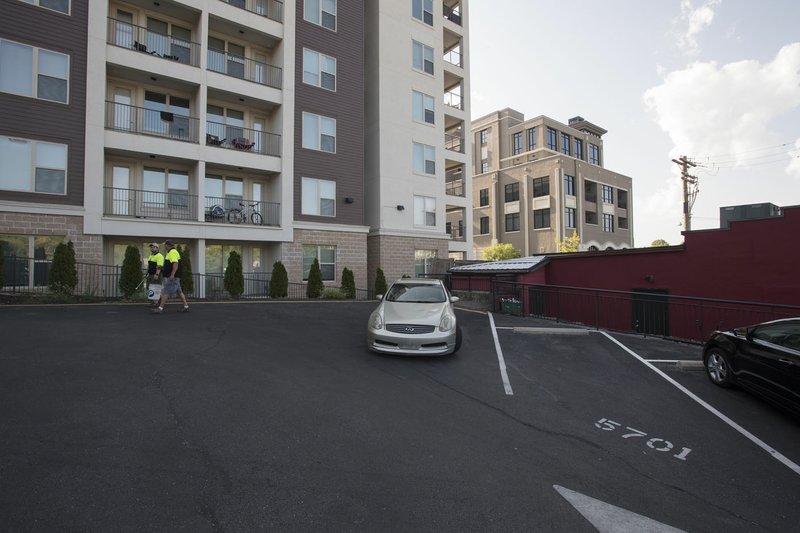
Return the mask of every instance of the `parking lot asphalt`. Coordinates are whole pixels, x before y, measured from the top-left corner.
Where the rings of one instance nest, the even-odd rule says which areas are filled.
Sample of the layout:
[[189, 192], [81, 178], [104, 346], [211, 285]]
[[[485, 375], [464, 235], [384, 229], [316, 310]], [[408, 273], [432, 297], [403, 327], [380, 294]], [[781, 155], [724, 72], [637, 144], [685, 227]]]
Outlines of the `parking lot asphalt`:
[[[0, 308], [4, 339], [0, 365], [0, 530], [9, 531], [532, 531], [607, 531], [610, 523], [620, 531], [667, 530], [668, 526], [687, 531], [790, 531], [800, 522], [800, 476], [617, 344], [612, 338], [647, 360], [697, 360], [700, 347], [628, 335], [611, 335], [532, 319], [458, 310], [465, 341], [458, 355], [440, 358], [411, 358], [376, 355], [366, 349], [364, 327], [375, 303], [306, 302], [209, 305], [195, 304], [191, 313], [150, 314], [142, 305]], [[714, 388], [701, 372], [659, 362], [657, 368], [796, 464], [800, 424], [746, 393]], [[499, 366], [503, 360], [512, 393], [505, 391]]]

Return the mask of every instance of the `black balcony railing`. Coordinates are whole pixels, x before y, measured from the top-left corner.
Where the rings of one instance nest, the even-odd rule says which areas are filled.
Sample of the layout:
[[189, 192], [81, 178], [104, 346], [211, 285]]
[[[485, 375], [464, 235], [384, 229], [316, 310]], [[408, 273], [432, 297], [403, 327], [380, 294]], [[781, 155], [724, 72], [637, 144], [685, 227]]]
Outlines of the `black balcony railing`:
[[107, 101], [105, 123], [107, 129], [161, 137], [187, 142], [198, 142], [199, 134], [199, 120], [194, 117], [171, 111], [162, 111], [137, 107], [125, 104]]
[[209, 48], [207, 69], [211, 71], [220, 73], [252, 82], [280, 89], [282, 85], [282, 69], [278, 67], [223, 51]]
[[197, 196], [182, 190], [173, 190], [166, 192], [104, 187], [104, 215], [124, 216], [139, 218], [152, 218], [178, 220], [197, 220]]
[[259, 15], [279, 22], [283, 22], [283, 2], [276, 0], [220, 0], [231, 5]]
[[463, 110], [463, 100], [461, 95], [457, 93], [453, 92], [444, 92], [444, 104], [447, 106], [462, 110]]
[[206, 196], [205, 201], [205, 221], [217, 223], [250, 224], [280, 227], [280, 203], [259, 201], [255, 202], [244, 200], [239, 197], [214, 197]]
[[107, 31], [107, 42], [113, 45], [133, 50], [167, 60], [198, 67], [200, 56], [200, 44], [173, 36], [159, 33], [148, 29], [115, 19], [109, 17]]
[[216, 122], [207, 121], [206, 145], [213, 146], [234, 150], [247, 151], [277, 157], [281, 157], [281, 135], [232, 125], [228, 125]]
[[465, 196], [464, 184], [464, 180], [460, 178], [446, 181], [445, 185], [446, 187], [446, 194], [448, 195], [461, 197]]
[[462, 55], [459, 49], [454, 49], [449, 51], [444, 54], [443, 59], [445, 62], [458, 67], [463, 67]]
[[460, 26], [462, 25], [462, 20], [460, 12], [458, 9], [454, 9], [443, 4], [443, 16], [448, 20]]
[[461, 153], [464, 153], [464, 138], [461, 136], [449, 134], [445, 133], [445, 149]]

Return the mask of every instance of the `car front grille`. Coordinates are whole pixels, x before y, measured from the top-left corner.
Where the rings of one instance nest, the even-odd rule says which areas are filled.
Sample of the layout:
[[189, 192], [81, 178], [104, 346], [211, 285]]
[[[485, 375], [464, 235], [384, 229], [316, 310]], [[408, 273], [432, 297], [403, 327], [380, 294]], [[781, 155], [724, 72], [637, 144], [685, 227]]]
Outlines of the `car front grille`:
[[429, 325], [400, 324], [387, 324], [386, 328], [388, 332], [407, 334], [424, 334], [431, 333], [435, 330], [435, 326]]

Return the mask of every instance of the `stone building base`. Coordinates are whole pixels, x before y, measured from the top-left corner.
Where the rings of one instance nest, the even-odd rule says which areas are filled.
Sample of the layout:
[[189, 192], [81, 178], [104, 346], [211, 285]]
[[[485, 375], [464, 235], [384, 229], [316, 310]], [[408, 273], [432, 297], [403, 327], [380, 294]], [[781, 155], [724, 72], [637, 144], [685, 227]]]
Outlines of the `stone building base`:
[[377, 268], [382, 268], [388, 284], [404, 276], [414, 277], [415, 273], [415, 250], [428, 250], [435, 251], [437, 259], [448, 258], [448, 239], [372, 234], [367, 238], [368, 252], [367, 258], [369, 287], [374, 288]]
[[286, 268], [290, 283], [303, 283], [303, 245], [317, 245], [336, 246], [336, 259], [335, 280], [323, 282], [326, 286], [337, 287], [341, 285], [342, 270], [346, 267], [353, 272], [356, 288], [361, 291], [370, 288], [367, 284], [367, 233], [334, 231], [294, 229], [294, 242], [281, 244], [281, 260]]

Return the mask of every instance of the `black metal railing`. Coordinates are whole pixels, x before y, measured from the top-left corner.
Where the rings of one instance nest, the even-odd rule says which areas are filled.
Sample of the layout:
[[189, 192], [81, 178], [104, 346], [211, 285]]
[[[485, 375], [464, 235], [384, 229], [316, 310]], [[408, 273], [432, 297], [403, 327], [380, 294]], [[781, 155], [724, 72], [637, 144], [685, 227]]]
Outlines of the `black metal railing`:
[[[50, 272], [52, 267], [52, 260], [9, 255], [4, 257], [3, 276], [3, 285], [0, 290], [14, 294], [42, 294], [49, 293]], [[99, 297], [120, 297], [119, 280], [121, 267], [83, 263], [76, 263], [77, 283], [72, 295]]]
[[447, 181], [445, 182], [446, 189], [445, 191], [447, 195], [453, 196], [457, 196], [461, 197], [465, 196], [464, 180], [460, 178]]
[[462, 20], [459, 8], [455, 9], [443, 4], [443, 14], [444, 18], [458, 25], [462, 25]]
[[463, 67], [462, 55], [459, 49], [454, 49], [447, 52], [443, 55], [443, 59], [445, 62], [458, 67]]
[[282, 68], [223, 51], [209, 48], [208, 53], [208, 58], [207, 69], [211, 71], [220, 73], [248, 81], [280, 89], [282, 85]]
[[162, 111], [144, 108], [108, 101], [106, 107], [105, 128], [113, 130], [161, 137], [180, 141], [197, 143], [199, 139], [199, 122], [198, 118], [171, 111]]
[[190, 194], [183, 190], [172, 190], [165, 192], [122, 188], [104, 187], [104, 215], [125, 216], [139, 218], [153, 218], [177, 220], [198, 220], [197, 211], [197, 195]]
[[464, 138], [461, 136], [449, 134], [445, 133], [445, 149], [461, 153], [464, 153]]
[[259, 15], [279, 22], [283, 22], [283, 3], [279, 0], [220, 0], [231, 5]]
[[170, 35], [160, 33], [116, 19], [108, 18], [107, 33], [107, 42], [118, 47], [126, 48], [167, 60], [197, 67], [200, 65], [200, 44]]
[[280, 227], [280, 203], [259, 201], [253, 202], [236, 197], [207, 197], [205, 199], [205, 221], [220, 223], [253, 224]]
[[206, 145], [219, 147], [227, 149], [251, 152], [277, 157], [281, 157], [281, 135], [242, 127], [207, 121]]
[[446, 106], [455, 108], [463, 111], [463, 100], [462, 95], [454, 92], [444, 92], [444, 103]]

